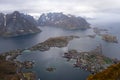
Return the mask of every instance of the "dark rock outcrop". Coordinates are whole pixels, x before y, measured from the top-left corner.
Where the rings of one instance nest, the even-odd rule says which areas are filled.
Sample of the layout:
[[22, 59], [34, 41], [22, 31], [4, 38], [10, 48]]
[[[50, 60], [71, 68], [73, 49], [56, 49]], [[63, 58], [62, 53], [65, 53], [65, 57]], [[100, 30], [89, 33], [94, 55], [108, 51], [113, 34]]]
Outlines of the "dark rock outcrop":
[[34, 20], [33, 17], [29, 16], [30, 15], [25, 15], [21, 13], [20, 13], [17, 11], [14, 12], [10, 14], [5, 15], [3, 19], [4, 19], [3, 22], [4, 26], [3, 24], [2, 30], [2, 34], [1, 35], [6, 37], [10, 37], [22, 35], [31, 34], [36, 33], [41, 31], [42, 30], [38, 29], [36, 25], [33, 20]]
[[21, 16], [28, 20], [30, 22], [37, 26], [38, 25], [37, 20], [35, 20], [33, 16], [29, 15], [25, 14], [27, 15], [21, 14]]
[[76, 17], [72, 15], [66, 15], [62, 13], [49, 13], [47, 14], [42, 14], [39, 19], [38, 22], [39, 26], [50, 26], [61, 27], [67, 29], [86, 29], [90, 28], [90, 25], [84, 18], [80, 17]]
[[2, 13], [0, 13], [0, 33], [1, 35], [4, 25], [4, 14]]

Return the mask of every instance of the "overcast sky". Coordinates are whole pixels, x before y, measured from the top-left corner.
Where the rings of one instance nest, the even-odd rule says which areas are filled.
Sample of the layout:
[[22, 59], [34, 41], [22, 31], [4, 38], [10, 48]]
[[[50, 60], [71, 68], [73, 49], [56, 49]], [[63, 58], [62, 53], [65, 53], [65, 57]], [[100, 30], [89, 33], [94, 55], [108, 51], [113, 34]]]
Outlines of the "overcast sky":
[[54, 12], [62, 12], [68, 14], [72, 14], [80, 16], [81, 14], [81, 16], [92, 17], [96, 16], [98, 14], [120, 14], [120, 0], [0, 0], [0, 12], [11, 12], [15, 10], [16, 10], [26, 13], [33, 15], [40, 15], [41, 13]]

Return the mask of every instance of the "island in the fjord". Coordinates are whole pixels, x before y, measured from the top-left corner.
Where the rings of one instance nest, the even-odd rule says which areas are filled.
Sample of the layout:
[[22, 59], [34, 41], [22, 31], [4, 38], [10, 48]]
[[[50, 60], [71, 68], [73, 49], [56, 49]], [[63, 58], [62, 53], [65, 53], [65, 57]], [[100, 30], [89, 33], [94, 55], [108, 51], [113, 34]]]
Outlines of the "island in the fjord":
[[78, 36], [62, 36], [58, 37], [50, 38], [43, 42], [31, 47], [32, 48], [28, 48], [28, 50], [33, 51], [39, 50], [40, 51], [46, 51], [50, 49], [52, 47], [56, 47], [60, 48], [65, 47], [68, 45], [69, 41], [73, 40], [75, 38], [81, 38]]
[[49, 67], [45, 69], [47, 70], [45, 71], [52, 72], [53, 72], [57, 69], [53, 67]]
[[39, 26], [49, 26], [58, 27], [66, 29], [74, 30], [75, 29], [82, 29], [80, 30], [84, 29], [82, 30], [90, 28], [90, 25], [85, 19], [81, 17], [77, 17], [73, 15], [68, 14], [70, 15], [66, 15], [62, 13], [45, 13], [47, 14], [42, 14], [39, 19], [38, 22]]
[[42, 31], [37, 27], [36, 22], [32, 16], [28, 15], [24, 15], [24, 14], [17, 11], [12, 12], [14, 13], [6, 14], [6, 15], [2, 13], [0, 13], [0, 35], [6, 37], [12, 37], [22, 35], [31, 34], [36, 33]]
[[[110, 34], [108, 34], [108, 30], [106, 29], [101, 29], [96, 27], [92, 29], [94, 30], [93, 31], [96, 35], [101, 36], [102, 40], [103, 40], [110, 43], [118, 43], [118, 41], [117, 37]], [[93, 36], [88, 36], [91, 37]]]
[[102, 40], [103, 40], [107, 42], [118, 43], [117, 37], [109, 34], [102, 34], [104, 35], [100, 35], [102, 36]]
[[72, 59], [76, 60], [75, 65], [74, 63], [74, 67], [82, 68], [83, 69], [92, 73], [93, 74], [97, 73], [102, 71], [111, 65], [120, 62], [118, 60], [109, 58], [110, 57], [107, 57], [102, 54], [102, 49], [100, 44], [98, 47], [97, 45], [97, 48], [88, 52], [79, 52], [76, 50], [69, 50], [68, 52], [64, 53], [64, 56], [62, 57], [67, 58], [67, 62], [68, 61]]

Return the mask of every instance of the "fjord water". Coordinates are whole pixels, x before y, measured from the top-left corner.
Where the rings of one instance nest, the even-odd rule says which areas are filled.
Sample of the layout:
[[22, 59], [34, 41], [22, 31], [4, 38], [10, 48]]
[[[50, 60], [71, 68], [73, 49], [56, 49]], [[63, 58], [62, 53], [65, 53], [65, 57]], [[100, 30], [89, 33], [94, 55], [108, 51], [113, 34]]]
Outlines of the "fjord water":
[[[88, 51], [93, 49], [100, 44], [102, 44], [103, 54], [109, 57], [114, 58], [120, 59], [120, 43], [116, 44], [117, 43], [108, 43], [102, 40], [101, 39], [98, 35], [97, 37], [93, 39], [88, 37], [81, 38], [79, 39], [75, 39], [71, 41], [70, 42], [67, 47], [63, 48], [52, 48], [48, 51], [43, 52], [37, 51], [29, 53], [25, 53], [19, 56], [17, 59], [21, 61], [30, 60], [36, 61], [35, 62], [35, 66], [30, 70], [28, 71], [32, 71], [36, 72], [37, 75], [40, 80], [86, 80], [87, 77], [90, 73], [81, 69], [73, 67], [74, 61], [75, 60], [70, 60], [72, 61], [68, 62], [62, 57], [65, 51], [69, 50], [70, 49], [76, 49], [79, 51]], [[83, 36], [89, 34], [94, 34], [92, 30], [93, 29], [83, 30], [85, 31], [78, 30], [70, 31], [58, 28], [47, 26], [49, 27], [40, 27], [42, 31], [42, 32], [37, 34], [31, 35], [22, 36], [18, 37], [10, 38], [0, 38], [0, 52], [3, 52], [8, 51], [13, 49], [22, 48], [27, 48], [32, 46], [38, 43], [42, 42], [51, 37], [63, 36], [68, 35], [72, 35]], [[118, 37], [118, 42], [120, 42], [120, 35], [119, 37], [120, 31], [120, 22], [119, 21], [114, 19], [114, 20], [109, 22], [109, 18], [108, 21], [108, 22], [101, 19], [95, 19], [93, 20], [87, 20], [92, 24], [91, 26], [95, 27], [99, 27], [104, 29], [108, 29], [108, 33], [112, 34]], [[56, 68], [56, 70], [52, 72], [47, 72], [45, 68], [52, 67]]]

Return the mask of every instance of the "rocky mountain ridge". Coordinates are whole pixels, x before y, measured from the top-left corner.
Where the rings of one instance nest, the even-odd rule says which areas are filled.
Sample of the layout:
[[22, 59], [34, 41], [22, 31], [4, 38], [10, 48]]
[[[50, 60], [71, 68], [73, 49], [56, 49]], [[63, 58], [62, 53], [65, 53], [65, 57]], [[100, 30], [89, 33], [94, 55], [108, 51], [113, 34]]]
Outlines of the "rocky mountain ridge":
[[50, 26], [61, 27], [65, 29], [86, 29], [90, 28], [90, 24], [83, 18], [81, 17], [77, 17], [73, 15], [66, 15], [62, 13], [48, 13], [46, 14], [42, 14], [39, 19], [38, 22], [39, 26]]
[[10, 37], [22, 35], [31, 34], [36, 33], [41, 31], [36, 25], [33, 17], [29, 15], [24, 15], [24, 14], [17, 11], [14, 11], [14, 12], [10, 14], [5, 14], [7, 15], [0, 13], [0, 35], [6, 37]]
[[23, 35], [36, 33], [42, 31], [36, 26], [49, 26], [58, 27], [69, 30], [76, 30], [78, 29], [85, 30], [89, 28], [90, 28], [90, 24], [83, 18], [81, 17], [77, 17], [73, 15], [66, 15], [62, 13], [49, 13], [45, 14], [43, 13], [38, 20], [36, 20], [32, 17], [34, 16], [26, 15], [25, 14], [18, 12], [20, 11], [15, 11], [12, 13], [6, 14], [6, 15], [2, 13], [0, 13], [0, 35], [6, 37], [11, 37]]

